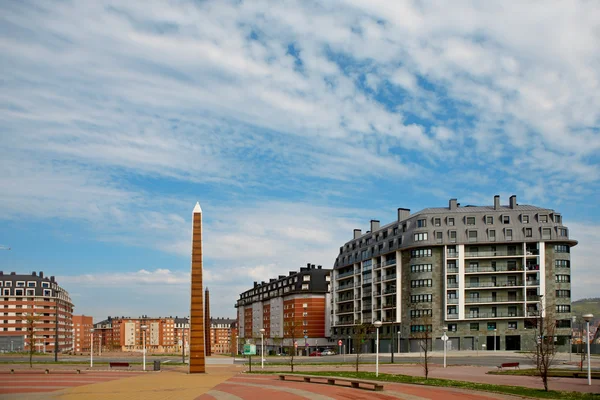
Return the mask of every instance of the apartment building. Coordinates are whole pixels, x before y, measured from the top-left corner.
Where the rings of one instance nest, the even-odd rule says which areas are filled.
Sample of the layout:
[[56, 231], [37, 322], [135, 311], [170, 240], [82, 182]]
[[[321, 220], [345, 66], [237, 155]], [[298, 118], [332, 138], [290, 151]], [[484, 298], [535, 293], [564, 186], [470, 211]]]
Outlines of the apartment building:
[[[237, 334], [235, 319], [223, 318], [211, 318], [210, 323], [210, 338], [211, 354], [231, 354], [232, 352], [232, 343], [236, 340], [234, 339]], [[235, 351], [234, 347], [233, 351]]]
[[0, 270], [0, 344], [0, 350], [8, 351], [10, 346], [15, 350], [15, 345], [19, 345], [23, 350], [28, 350], [30, 345], [27, 335], [27, 323], [28, 319], [33, 321], [35, 332], [35, 346], [37, 351], [54, 352], [58, 335], [58, 352], [72, 351], [73, 345], [73, 323], [72, 319], [73, 305], [67, 291], [60, 287], [53, 276], [45, 277], [43, 272], [33, 272], [29, 275], [23, 275], [12, 272], [6, 275]]
[[[92, 317], [83, 315], [74, 315], [72, 319], [73, 321], [73, 352], [89, 352], [92, 347], [92, 334], [94, 333], [92, 330], [94, 326]], [[99, 336], [98, 339], [94, 339], [95, 351], [99, 351]]]
[[145, 344], [147, 352], [153, 353], [180, 352], [184, 335], [187, 345], [189, 334], [189, 323], [187, 319], [168, 317], [150, 317], [144, 315], [136, 318], [126, 317], [109, 317], [105, 320], [95, 324], [95, 333], [99, 338], [94, 340], [100, 340], [103, 346], [112, 350], [131, 351], [138, 351], [143, 349], [145, 336]]
[[[440, 338], [445, 327], [450, 338], [447, 345], [451, 349], [525, 350], [533, 347], [536, 339], [534, 329], [541, 315], [556, 322], [556, 342], [566, 349], [571, 332], [571, 276], [570, 249], [578, 243], [569, 238], [569, 230], [563, 223], [561, 214], [553, 210], [530, 205], [518, 205], [516, 196], [511, 196], [508, 205], [500, 205], [500, 196], [495, 196], [493, 204], [488, 206], [461, 206], [456, 199], [450, 199], [448, 207], [428, 208], [413, 214], [407, 209], [399, 208], [396, 221], [381, 227], [379, 221], [372, 219], [369, 231], [355, 230], [353, 239], [341, 246], [334, 266], [333, 313], [333, 338], [340, 339], [351, 349], [358, 345], [353, 339], [357, 325], [369, 325], [378, 320], [384, 323], [380, 331], [382, 351], [390, 351], [393, 342], [397, 352], [399, 342], [401, 351], [418, 351], [424, 330], [432, 333], [434, 348], [443, 348]], [[366, 340], [367, 351], [373, 348], [373, 340]]]
[[333, 345], [330, 338], [330, 278], [331, 270], [312, 264], [308, 264], [298, 272], [292, 271], [287, 275], [281, 275], [266, 282], [254, 282], [254, 287], [242, 293], [234, 307], [237, 307], [240, 346], [244, 343], [260, 344], [261, 336], [260, 330], [264, 328], [265, 351], [280, 352], [285, 348], [296, 347], [298, 353], [302, 352], [307, 353], [317, 348]]

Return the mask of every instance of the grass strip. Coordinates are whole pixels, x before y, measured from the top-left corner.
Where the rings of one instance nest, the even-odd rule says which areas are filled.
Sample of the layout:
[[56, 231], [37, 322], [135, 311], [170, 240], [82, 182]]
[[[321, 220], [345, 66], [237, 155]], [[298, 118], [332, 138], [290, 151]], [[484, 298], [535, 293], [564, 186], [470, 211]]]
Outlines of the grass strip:
[[[550, 377], [587, 378], [587, 369], [583, 371], [577, 370], [554, 369], [550, 369], [548, 375]], [[538, 369], [513, 369], [509, 370], [489, 371], [488, 374], [495, 375], [502, 375], [525, 376], [540, 376]], [[600, 379], [600, 372], [592, 371], [591, 375], [593, 379]]]
[[[419, 377], [404, 375], [382, 374], [381, 372], [377, 378], [374, 372], [352, 372], [330, 371], [304, 372], [294, 372], [294, 374], [321, 376], [327, 376], [362, 379], [386, 382], [412, 384], [437, 387], [448, 387], [498, 393], [514, 395], [535, 398], [551, 399], [572, 400], [600, 400], [600, 393], [588, 393], [561, 391], [536, 389], [518, 386], [508, 386], [502, 385], [461, 381], [433, 378], [426, 379], [423, 377]], [[268, 372], [252, 372], [258, 374], [262, 373], [275, 375], [279, 373], [291, 374], [287, 371], [275, 372]]]

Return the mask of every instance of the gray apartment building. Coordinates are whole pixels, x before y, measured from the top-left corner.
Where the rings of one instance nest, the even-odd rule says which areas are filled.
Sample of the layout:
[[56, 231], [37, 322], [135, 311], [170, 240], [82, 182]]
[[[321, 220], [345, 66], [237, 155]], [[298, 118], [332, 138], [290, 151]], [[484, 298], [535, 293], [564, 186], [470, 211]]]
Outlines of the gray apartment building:
[[[500, 196], [495, 196], [492, 206], [461, 206], [456, 199], [450, 199], [448, 207], [428, 208], [413, 214], [407, 209], [398, 209], [398, 220], [381, 227], [379, 221], [372, 220], [369, 232], [354, 231], [354, 238], [341, 247], [334, 266], [332, 293], [332, 339], [342, 340], [350, 351], [358, 344], [353, 333], [358, 325], [368, 325], [379, 319], [384, 324], [380, 329], [381, 351], [390, 352], [393, 340], [395, 351], [418, 351], [423, 331], [430, 330], [434, 348], [443, 348], [440, 338], [444, 327], [448, 328], [449, 348], [459, 350], [525, 350], [533, 347], [536, 340], [534, 327], [541, 315], [556, 321], [556, 341], [566, 349], [571, 333], [571, 314], [570, 249], [578, 243], [569, 238], [569, 231], [563, 224], [561, 214], [553, 210], [530, 205], [518, 205], [516, 196], [511, 196], [508, 205], [500, 205]], [[365, 340], [363, 351], [373, 350], [373, 340]]]

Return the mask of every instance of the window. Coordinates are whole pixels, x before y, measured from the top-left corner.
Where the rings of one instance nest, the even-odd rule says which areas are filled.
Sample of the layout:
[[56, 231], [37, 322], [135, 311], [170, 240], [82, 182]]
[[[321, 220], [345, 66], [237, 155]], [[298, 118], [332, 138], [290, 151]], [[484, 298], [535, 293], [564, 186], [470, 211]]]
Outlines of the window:
[[394, 244], [394, 241], [392, 240], [390, 240], [388, 244], [388, 248], [392, 248]]
[[5, 287], [12, 287], [12, 281], [6, 281], [5, 283]]
[[388, 235], [388, 231], [387, 230], [383, 232], [383, 239], [386, 239]]
[[565, 228], [558, 228], [558, 232], [559, 236], [563, 237], [567, 237], [568, 235], [567, 229]]
[[554, 247], [555, 253], [569, 253], [570, 251], [570, 249], [568, 245], [555, 245]]
[[35, 288], [36, 286], [36, 282], [34, 281], [28, 281], [27, 283], [27, 287], [31, 288]]
[[488, 239], [491, 241], [496, 241], [496, 234], [495, 230], [489, 230], [488, 233]]
[[563, 320], [556, 320], [556, 328], [571, 328], [571, 321], [570, 319], [567, 319]]
[[542, 223], [547, 223], [548, 221], [548, 215], [539, 215], [539, 221]]
[[559, 224], [562, 223], [562, 219], [560, 215], [554, 215], [554, 222]]
[[435, 233], [436, 238], [436, 242], [438, 243], [442, 243], [443, 241], [443, 232], [439, 231]]
[[569, 305], [556, 305], [556, 312], [559, 313], [570, 313], [571, 309], [571, 306]]
[[455, 224], [455, 219], [453, 217], [449, 217], [447, 220], [448, 225], [450, 226], [454, 226]]
[[487, 330], [492, 330], [492, 332], [495, 328], [496, 330], [496, 323], [494, 322], [488, 322], [487, 325]]
[[417, 249], [415, 250], [411, 250], [411, 257], [414, 258], [427, 257], [431, 257], [432, 253], [432, 250], [430, 249]]
[[423, 332], [427, 331], [430, 332], [432, 331], [432, 325], [411, 325], [411, 331], [412, 333]]
[[508, 328], [509, 330], [513, 330], [518, 329], [518, 323], [515, 321], [509, 321], [508, 324]]
[[414, 241], [423, 241], [428, 240], [428, 233], [418, 233], [414, 234]]
[[394, 227], [393, 230], [393, 235], [397, 235], [398, 233], [398, 227]]
[[570, 275], [556, 275], [556, 282], [559, 283], [566, 283], [570, 282]]
[[530, 223], [529, 222], [529, 215], [522, 215], [522, 222], [526, 224]]
[[302, 284], [302, 290], [308, 290], [309, 288], [309, 284]]
[[15, 289], [15, 296], [23, 296], [23, 289]]
[[35, 296], [35, 289], [26, 289], [26, 295], [29, 296]]
[[551, 228], [542, 228], [542, 239], [551, 239]]
[[431, 272], [432, 270], [432, 264], [419, 264], [415, 265], [411, 265], [411, 272]]
[[506, 229], [505, 232], [505, 236], [506, 240], [512, 240], [512, 229]]
[[304, 275], [303, 277], [303, 281], [306, 282], [311, 280], [311, 276], [309, 275]]
[[556, 297], [559, 298], [570, 298], [571, 296], [571, 291], [569, 290], [556, 290]]
[[411, 310], [410, 315], [411, 318], [419, 318], [427, 316], [432, 316], [432, 309], [420, 309], [416, 310]]
[[432, 285], [432, 279], [421, 279], [417, 280], [411, 280], [411, 286], [412, 288], [425, 287], [431, 287]]
[[466, 220], [466, 224], [469, 225], [475, 225], [475, 217], [467, 217]]
[[17, 281], [16, 283], [16, 287], [25, 287], [25, 282], [23, 281]]
[[493, 224], [493, 216], [486, 216], [486, 224], [490, 225]]
[[555, 267], [558, 268], [570, 268], [570, 261], [568, 260], [555, 260]]
[[477, 240], [477, 231], [473, 230], [469, 231], [468, 232], [468, 238], [469, 242], [476, 242]]
[[441, 218], [434, 218], [434, 226], [438, 227], [441, 226]]
[[411, 295], [411, 303], [431, 302], [432, 302], [432, 295], [430, 294], [422, 294], [420, 295]]
[[421, 228], [426, 227], [426, 219], [418, 219], [417, 222], [417, 228]]
[[506, 215], [502, 216], [502, 223], [505, 224], [509, 224], [510, 222], [510, 217], [511, 216]]
[[470, 330], [473, 331], [478, 331], [479, 329], [479, 323], [470, 323]]
[[449, 231], [449, 236], [450, 242], [451, 242], [455, 243], [456, 241], [457, 234], [456, 231]]
[[524, 231], [525, 233], [525, 237], [532, 237], [532, 228], [525, 228]]

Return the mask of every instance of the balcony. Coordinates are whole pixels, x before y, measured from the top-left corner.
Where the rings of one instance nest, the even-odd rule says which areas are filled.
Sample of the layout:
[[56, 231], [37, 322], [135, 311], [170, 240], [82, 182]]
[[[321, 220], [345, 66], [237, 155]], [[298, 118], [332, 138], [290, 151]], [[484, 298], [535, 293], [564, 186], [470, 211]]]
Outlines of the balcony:
[[351, 320], [339, 320], [335, 322], [336, 327], [337, 326], [342, 325], [353, 325], [353, 321]]
[[489, 281], [487, 282], [466, 282], [465, 287], [468, 288], [487, 288], [508, 287], [523, 287], [523, 281], [509, 281], [497, 282]]
[[456, 250], [448, 250], [447, 253], [447, 258], [458, 258], [459, 254], [460, 253]]
[[350, 290], [354, 288], [354, 285], [341, 285], [336, 288], [336, 291], [341, 292], [346, 290]]
[[448, 267], [447, 269], [447, 273], [450, 274], [457, 274], [459, 271], [457, 267]]
[[530, 302], [537, 302], [541, 301], [541, 297], [538, 295], [528, 295], [527, 297], [527, 301]]
[[386, 266], [395, 265], [396, 263], [396, 259], [391, 259], [393, 260], [389, 260], [385, 261], [384, 265]]
[[336, 312], [338, 315], [347, 314], [353, 314], [354, 312], [354, 310], [352, 309], [346, 309], [344, 310], [339, 310]]
[[382, 319], [382, 322], [386, 323], [390, 323], [395, 322], [395, 318], [393, 317], [386, 317]]
[[446, 320], [452, 320], [460, 318], [458, 317], [460, 316], [456, 313], [452, 313], [454, 314], [447, 314], [446, 316]]
[[[372, 318], [363, 318], [363, 323], [367, 324], [372, 322]], [[359, 321], [357, 324], [360, 323]]]
[[371, 291], [367, 291], [369, 292], [364, 292], [362, 295], [362, 296], [357, 295], [357, 297], [367, 298], [371, 297], [372, 293]]
[[354, 271], [350, 271], [338, 275], [337, 280], [353, 276], [354, 275]]
[[526, 256], [538, 256], [539, 254], [539, 250], [537, 249], [533, 249], [527, 248], [526, 251]]
[[447, 282], [446, 287], [449, 288], [457, 288], [459, 287], [459, 283], [457, 282]]
[[396, 303], [394, 302], [387, 302], [389, 303], [384, 303], [382, 307], [384, 309], [394, 308], [396, 305]]
[[382, 276], [383, 280], [383, 281], [394, 280], [396, 279], [397, 275], [395, 274], [388, 274], [383, 277]]
[[520, 267], [514, 267], [500, 266], [495, 268], [491, 267], [465, 267], [465, 274], [474, 273], [493, 273], [516, 272], [522, 272], [524, 268]]
[[396, 288], [388, 288], [386, 289], [385, 289], [383, 293], [386, 295], [391, 294], [396, 294]]
[[459, 299], [457, 298], [447, 298], [447, 304], [457, 304], [459, 303]]
[[522, 302], [525, 300], [520, 295], [516, 297], [469, 297], [465, 298], [465, 304], [480, 303], [509, 303]]
[[367, 304], [369, 305], [363, 305], [362, 310], [363, 312], [368, 311], [372, 311], [372, 304]]
[[523, 256], [522, 249], [509, 250], [507, 249], [500, 249], [502, 250], [490, 251], [478, 251], [474, 252], [466, 251], [465, 254], [465, 258], [481, 258], [504, 257], [514, 257]]
[[370, 266], [363, 266], [362, 270], [363, 272], [367, 272], [372, 270], [372, 265], [368, 265]]
[[350, 302], [354, 300], [355, 299], [351, 296], [347, 297], [339, 298], [337, 301], [338, 305], [339, 303]]
[[539, 280], [526, 280], [526, 286], [539, 286], [540, 282]]
[[361, 286], [361, 282], [359, 281], [354, 283], [354, 287], [360, 287]]
[[479, 319], [502, 318], [508, 318], [523, 317], [524, 315], [523, 311], [517, 310], [519, 311], [508, 313], [510, 312], [498, 312], [494, 313], [490, 312], [481, 313], [469, 313], [467, 316], [468, 319]]
[[527, 263], [526, 267], [527, 271], [539, 271], [540, 267], [539, 264], [535, 263]]

